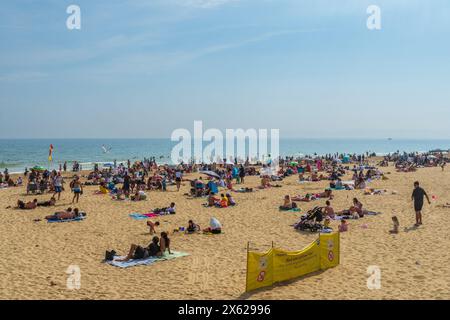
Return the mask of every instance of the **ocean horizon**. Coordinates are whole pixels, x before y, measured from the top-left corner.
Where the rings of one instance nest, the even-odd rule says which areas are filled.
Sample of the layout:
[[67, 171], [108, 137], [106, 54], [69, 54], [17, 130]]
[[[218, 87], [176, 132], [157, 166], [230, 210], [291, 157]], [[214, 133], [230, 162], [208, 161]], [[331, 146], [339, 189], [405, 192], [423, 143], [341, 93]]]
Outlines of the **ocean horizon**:
[[[170, 158], [171, 149], [179, 142], [168, 139], [148, 138], [127, 139], [73, 138], [65, 139], [0, 139], [0, 170], [7, 168], [10, 172], [21, 173], [26, 168], [30, 168], [36, 165], [47, 167], [51, 169], [58, 169], [60, 164], [66, 162], [70, 165], [74, 161], [78, 161], [84, 169], [91, 169], [95, 163], [121, 162], [129, 160], [134, 161], [154, 156], [159, 163], [171, 163]], [[340, 153], [359, 154], [367, 152], [383, 155], [396, 152], [424, 152], [436, 149], [450, 150], [450, 139], [395, 139], [319, 138], [282, 138], [279, 143], [280, 155], [287, 156], [319, 154], [317, 155]], [[49, 167], [48, 154], [50, 144], [54, 146], [53, 159]], [[104, 153], [102, 146], [110, 150]]]

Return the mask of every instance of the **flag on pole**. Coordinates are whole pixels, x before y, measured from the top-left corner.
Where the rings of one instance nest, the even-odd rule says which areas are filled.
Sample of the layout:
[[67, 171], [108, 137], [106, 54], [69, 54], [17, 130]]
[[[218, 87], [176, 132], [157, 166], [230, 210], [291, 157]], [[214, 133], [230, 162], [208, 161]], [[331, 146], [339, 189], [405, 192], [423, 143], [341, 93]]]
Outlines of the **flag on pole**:
[[54, 145], [50, 144], [49, 151], [48, 161], [51, 162], [52, 160], [53, 146]]

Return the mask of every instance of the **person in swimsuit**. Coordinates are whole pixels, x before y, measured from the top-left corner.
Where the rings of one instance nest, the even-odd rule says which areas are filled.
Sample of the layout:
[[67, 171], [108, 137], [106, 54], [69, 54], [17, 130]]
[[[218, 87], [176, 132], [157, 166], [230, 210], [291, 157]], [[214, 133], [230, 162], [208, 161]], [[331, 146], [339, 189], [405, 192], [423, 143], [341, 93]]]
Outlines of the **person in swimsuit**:
[[83, 193], [83, 188], [80, 180], [78, 176], [75, 176], [71, 184], [72, 192], [73, 190], [74, 196], [72, 202], [74, 204], [76, 199], [76, 204], [77, 202], [78, 204], [80, 195]]
[[48, 201], [44, 201], [40, 202], [37, 203], [37, 206], [41, 206], [46, 207], [55, 206], [56, 202], [56, 198], [54, 197], [50, 197], [52, 198]]
[[37, 206], [38, 201], [37, 199], [33, 199], [35, 200], [25, 203], [24, 201], [18, 200], [17, 204], [17, 208], [24, 210], [31, 210], [36, 208]]
[[50, 220], [62, 220], [73, 219], [86, 216], [87, 215], [83, 212], [80, 212], [78, 208], [73, 209], [69, 207], [66, 211], [60, 212], [56, 212], [55, 214], [51, 215], [45, 217], [45, 219]]

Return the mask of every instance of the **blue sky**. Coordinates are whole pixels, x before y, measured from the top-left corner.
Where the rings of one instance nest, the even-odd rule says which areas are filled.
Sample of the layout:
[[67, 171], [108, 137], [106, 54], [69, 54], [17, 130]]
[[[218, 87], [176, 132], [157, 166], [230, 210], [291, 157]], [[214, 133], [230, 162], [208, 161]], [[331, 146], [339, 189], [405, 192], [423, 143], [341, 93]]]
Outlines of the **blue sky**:
[[[192, 129], [194, 120], [203, 120], [205, 128], [279, 128], [281, 137], [450, 138], [450, 98], [450, 3], [446, 0], [327, 0], [143, 0], [123, 1], [49, 0], [33, 1], [18, 0], [0, 2], [0, 138], [67, 138], [168, 137], [175, 128]], [[366, 28], [367, 8], [371, 3], [381, 7], [382, 30], [372, 32]], [[81, 30], [69, 31], [66, 27], [66, 7], [75, 3], [81, 7]]]

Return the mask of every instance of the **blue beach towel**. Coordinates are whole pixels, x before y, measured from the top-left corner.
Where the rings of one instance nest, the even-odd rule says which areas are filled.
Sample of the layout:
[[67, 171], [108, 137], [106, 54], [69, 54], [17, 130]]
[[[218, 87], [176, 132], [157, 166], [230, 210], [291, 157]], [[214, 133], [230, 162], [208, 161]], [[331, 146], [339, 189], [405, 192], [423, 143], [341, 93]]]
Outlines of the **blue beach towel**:
[[138, 213], [133, 213], [128, 215], [135, 220], [144, 220], [148, 219], [148, 217], [142, 214]]
[[81, 221], [85, 219], [85, 217], [76, 217], [78, 218], [68, 219], [55, 219], [47, 220], [48, 223], [53, 223], [66, 222]]

